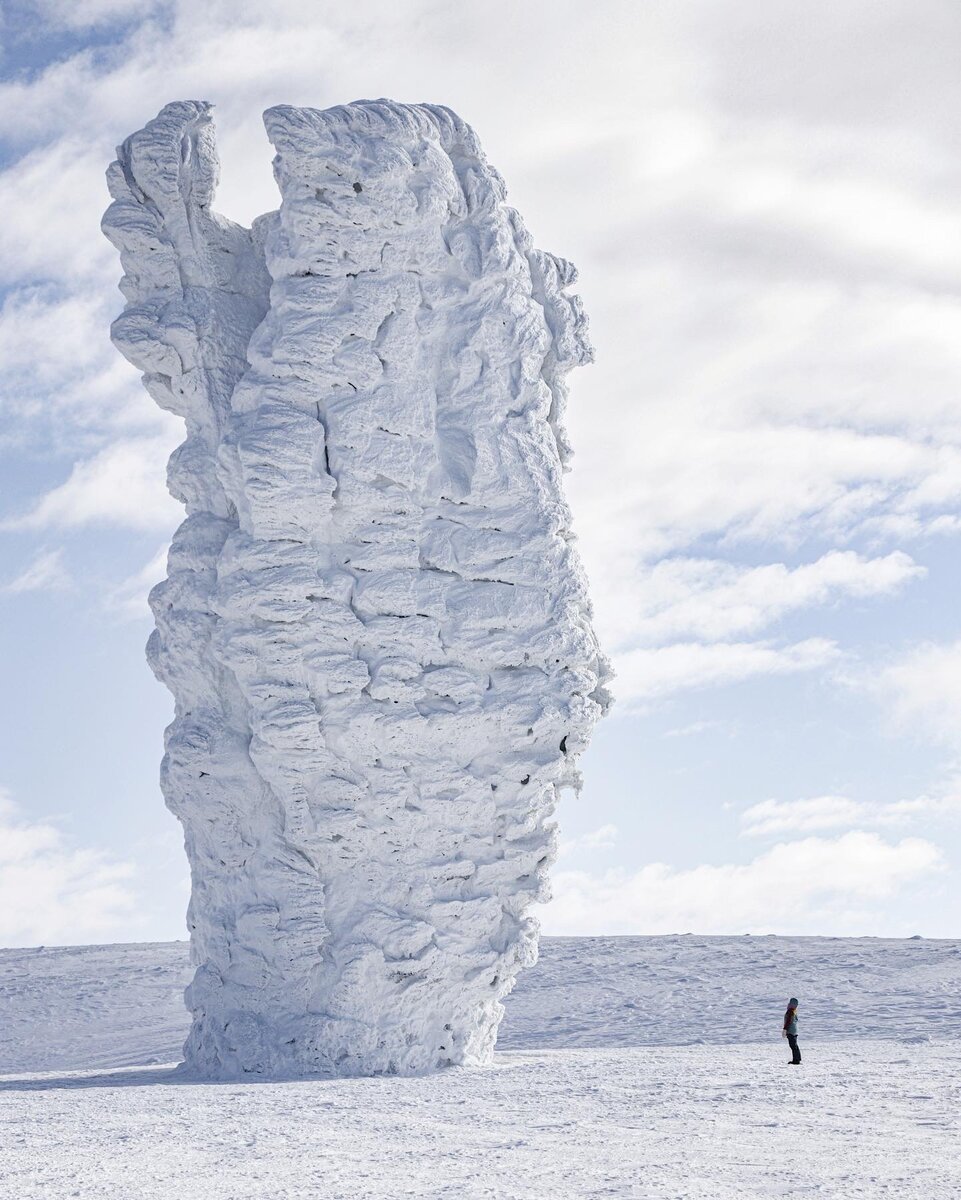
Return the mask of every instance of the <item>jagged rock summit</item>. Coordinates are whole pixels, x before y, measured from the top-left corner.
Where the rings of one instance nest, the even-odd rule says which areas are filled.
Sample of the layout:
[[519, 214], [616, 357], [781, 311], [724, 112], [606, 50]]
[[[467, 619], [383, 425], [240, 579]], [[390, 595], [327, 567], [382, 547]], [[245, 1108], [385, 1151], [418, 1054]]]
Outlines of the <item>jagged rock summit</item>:
[[161, 773], [165, 800], [183, 824], [193, 883], [188, 919], [196, 973], [186, 995], [194, 1020], [185, 1051], [187, 1065], [209, 1077], [417, 1072], [490, 1059], [504, 996], [537, 949], [530, 904], [545, 897], [557, 788], [576, 783], [575, 762], [609, 699], [563, 493], [565, 374], [591, 356], [571, 265], [536, 249], [471, 129], [447, 108], [380, 100], [319, 111], [278, 106], [265, 114], [282, 206], [245, 229], [211, 211], [218, 166], [209, 104], [174, 102], [118, 149], [103, 230], [121, 252], [127, 305], [112, 334], [158, 404], [185, 418], [187, 438], [169, 461], [169, 488], [187, 510], [170, 549], [167, 578], [150, 594], [157, 627], [148, 644], [149, 663], [177, 700]]

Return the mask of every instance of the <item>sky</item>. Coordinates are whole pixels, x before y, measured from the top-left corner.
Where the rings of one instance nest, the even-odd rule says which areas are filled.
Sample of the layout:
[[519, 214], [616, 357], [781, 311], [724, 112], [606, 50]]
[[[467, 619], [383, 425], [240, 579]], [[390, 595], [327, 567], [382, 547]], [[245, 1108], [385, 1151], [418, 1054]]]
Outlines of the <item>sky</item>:
[[156, 776], [172, 701], [146, 668], [147, 591], [164, 573], [164, 549], [180, 513], [164, 486], [165, 460], [183, 433], [149, 398], [108, 337], [121, 303], [117, 255], [98, 230], [108, 200], [103, 175], [117, 144], [173, 99], [213, 100], [223, 170], [216, 208], [242, 223], [278, 204], [260, 112], [277, 102], [320, 107], [376, 96], [447, 104], [473, 124], [537, 243], [576, 262], [598, 360], [575, 374], [568, 423], [576, 454], [567, 485], [602, 642], [616, 667], [616, 705], [583, 761], [583, 792], [563, 797], [553, 901], [540, 911], [545, 933], [781, 933], [944, 937], [961, 935], [961, 554], [961, 74], [961, 8], [951, 0], [625, 0], [356, 1], [345, 7], [298, 0], [17, 0], [0, 4], [0, 946], [183, 938], [188, 880], [179, 827], [163, 805]]

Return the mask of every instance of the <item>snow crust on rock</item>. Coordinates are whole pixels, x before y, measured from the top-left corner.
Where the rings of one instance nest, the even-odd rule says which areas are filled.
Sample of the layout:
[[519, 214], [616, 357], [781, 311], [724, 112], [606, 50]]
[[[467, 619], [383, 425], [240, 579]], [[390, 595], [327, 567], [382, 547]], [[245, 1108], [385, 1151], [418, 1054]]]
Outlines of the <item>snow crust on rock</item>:
[[188, 920], [197, 972], [186, 994], [194, 1020], [184, 1053], [205, 1075], [412, 1072], [490, 1060], [505, 993], [536, 954], [536, 925], [528, 909], [546, 896], [557, 788], [576, 785], [576, 759], [609, 700], [560, 480], [568, 449], [562, 426], [566, 374], [591, 354], [570, 264], [535, 249], [470, 127], [445, 108], [365, 101], [324, 111], [278, 107], [264, 114], [283, 204], [247, 231], [210, 211], [218, 168], [208, 104], [174, 103], [119, 148], [104, 231], [121, 250], [127, 306], [112, 334], [159, 404], [186, 417], [187, 439], [170, 461], [170, 488], [188, 510], [170, 550], [168, 579], [150, 595], [157, 623], [147, 657], [177, 701], [161, 775], [165, 799], [184, 826], [193, 884]]

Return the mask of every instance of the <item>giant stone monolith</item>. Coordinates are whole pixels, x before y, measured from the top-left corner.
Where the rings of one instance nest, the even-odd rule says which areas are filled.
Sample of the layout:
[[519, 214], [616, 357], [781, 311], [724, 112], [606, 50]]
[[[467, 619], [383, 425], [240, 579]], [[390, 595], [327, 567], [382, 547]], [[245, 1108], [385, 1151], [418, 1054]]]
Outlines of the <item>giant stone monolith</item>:
[[147, 648], [150, 664], [177, 701], [161, 774], [166, 802], [183, 824], [193, 880], [188, 919], [196, 974], [186, 996], [193, 1018], [186, 1063], [209, 1077], [422, 1071], [489, 1060], [505, 995], [537, 950], [531, 903], [545, 897], [557, 788], [576, 783], [575, 761], [607, 703], [607, 665], [598, 650], [563, 495], [565, 374], [591, 356], [571, 265], [536, 249], [470, 128], [446, 108], [372, 101], [321, 111], [278, 106], [265, 114], [282, 204], [247, 230], [211, 211], [218, 166], [208, 103], [173, 103], [121, 146], [107, 176], [113, 198], [103, 228], [121, 253], [127, 306], [112, 328], [115, 344], [142, 372], [150, 396], [186, 421], [187, 438], [169, 461], [169, 487], [188, 513], [171, 545], [167, 577], [150, 595], [157, 626]]

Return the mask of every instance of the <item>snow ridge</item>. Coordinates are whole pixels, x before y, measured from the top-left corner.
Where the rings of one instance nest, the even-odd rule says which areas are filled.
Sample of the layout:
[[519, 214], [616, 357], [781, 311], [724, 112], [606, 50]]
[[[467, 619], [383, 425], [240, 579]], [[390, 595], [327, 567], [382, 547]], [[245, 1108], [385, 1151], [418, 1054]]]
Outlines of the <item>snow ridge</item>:
[[246, 231], [209, 212], [217, 170], [208, 105], [174, 103], [118, 150], [104, 230], [122, 251], [128, 307], [113, 328], [117, 348], [143, 370], [150, 395], [187, 418], [188, 439], [171, 460], [170, 485], [189, 513], [172, 546], [168, 578], [150, 597], [158, 626], [148, 649], [151, 665], [178, 700], [161, 778], [167, 803], [183, 822], [194, 883], [189, 916], [196, 975], [186, 994], [193, 1017], [186, 1061], [205, 1075], [409, 1073], [490, 1060], [504, 997], [537, 950], [530, 904], [546, 895], [557, 787], [576, 784], [576, 758], [609, 700], [563, 494], [565, 374], [591, 356], [582, 309], [564, 290], [576, 279], [571, 265], [535, 249], [471, 129], [447, 108], [366, 101], [323, 111], [278, 107], [264, 114], [283, 204]]

